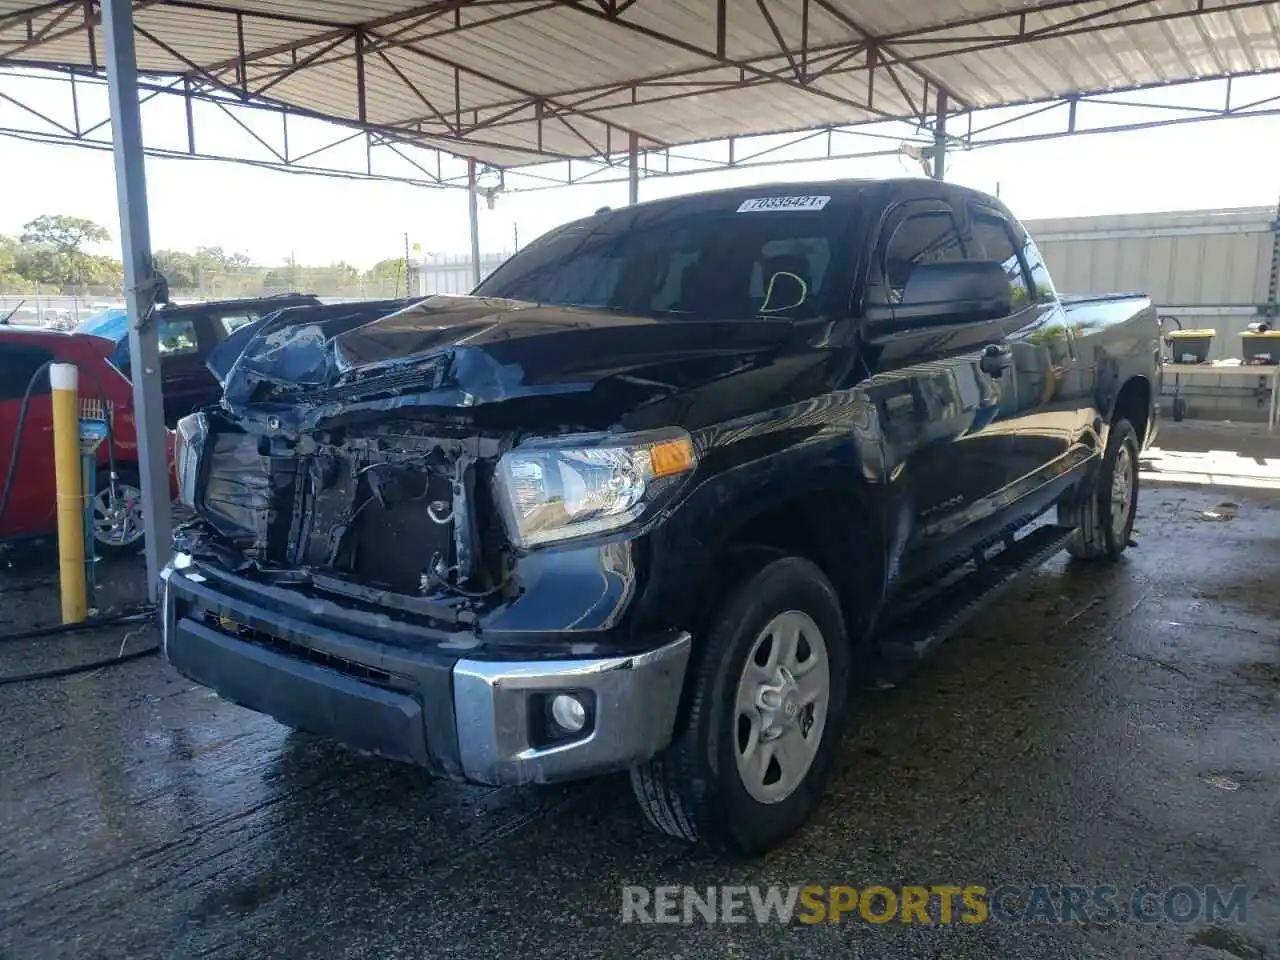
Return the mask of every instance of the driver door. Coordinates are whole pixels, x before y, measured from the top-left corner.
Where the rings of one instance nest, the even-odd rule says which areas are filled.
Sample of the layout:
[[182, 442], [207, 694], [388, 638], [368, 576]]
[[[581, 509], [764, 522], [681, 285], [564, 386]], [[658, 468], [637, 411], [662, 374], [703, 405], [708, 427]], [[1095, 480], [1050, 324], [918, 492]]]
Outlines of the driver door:
[[1000, 511], [999, 494], [1005, 483], [1004, 457], [1010, 437], [993, 427], [1010, 395], [1011, 365], [1008, 322], [1003, 319], [963, 322], [931, 323], [909, 314], [902, 301], [913, 270], [921, 264], [981, 259], [969, 235], [964, 210], [941, 198], [906, 202], [891, 209], [883, 220], [869, 270], [864, 325], [864, 349], [871, 377], [864, 385], [876, 405], [885, 442], [885, 456], [900, 555], [891, 559], [891, 578], [903, 583], [918, 579], [967, 551]]

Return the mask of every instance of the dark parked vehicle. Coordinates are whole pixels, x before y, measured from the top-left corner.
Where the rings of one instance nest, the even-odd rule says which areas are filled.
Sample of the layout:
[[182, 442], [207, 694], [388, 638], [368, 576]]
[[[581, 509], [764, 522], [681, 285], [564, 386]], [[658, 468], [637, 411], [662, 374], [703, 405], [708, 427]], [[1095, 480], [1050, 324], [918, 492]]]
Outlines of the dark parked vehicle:
[[957, 186], [914, 180], [754, 187], [650, 203], [597, 215], [555, 230], [513, 257], [468, 297], [432, 297], [394, 312], [324, 307], [267, 319], [226, 374], [223, 405], [180, 422], [180, 483], [198, 518], [180, 532], [166, 577], [166, 657], [187, 676], [282, 722], [450, 777], [485, 783], [544, 782], [629, 768], [638, 801], [659, 831], [747, 854], [768, 849], [795, 831], [817, 804], [859, 683], [901, 674], [985, 602], [1063, 546], [1082, 559], [1116, 560], [1128, 545], [1137, 498], [1139, 453], [1154, 433], [1159, 328], [1150, 302], [1138, 296], [1061, 301], [1032, 240], [998, 200]]
[[[321, 303], [315, 296], [291, 293], [271, 297], [165, 305], [158, 313], [163, 398], [166, 424], [172, 427], [180, 417], [198, 408], [217, 401], [221, 393], [220, 386], [206, 367], [207, 358], [213, 349], [240, 327], [286, 307], [302, 305], [314, 306]], [[124, 307], [114, 307], [96, 314], [77, 326], [75, 332], [113, 340], [116, 345], [109, 361], [128, 378], [131, 365], [127, 315]]]

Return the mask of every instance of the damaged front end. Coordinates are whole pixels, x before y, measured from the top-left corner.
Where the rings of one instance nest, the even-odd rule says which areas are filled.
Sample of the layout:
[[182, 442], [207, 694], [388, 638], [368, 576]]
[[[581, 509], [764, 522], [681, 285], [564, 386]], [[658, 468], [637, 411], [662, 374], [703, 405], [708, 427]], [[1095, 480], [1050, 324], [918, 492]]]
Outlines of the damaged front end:
[[[222, 412], [203, 412], [182, 423], [179, 486], [198, 516], [176, 532], [175, 549], [199, 559], [211, 559], [230, 571], [272, 583], [304, 585], [321, 592], [427, 615], [470, 608], [479, 600], [497, 595], [503, 582], [503, 552], [496, 548], [498, 519], [476, 493], [478, 483], [487, 482], [505, 442], [446, 425], [405, 420], [323, 429], [293, 437], [249, 433]], [[485, 550], [482, 541], [488, 535], [491, 549]]]
[[[637, 531], [671, 505], [698, 463], [692, 440], [684, 429], [644, 422], [619, 429], [636, 410], [656, 409], [691, 384], [740, 371], [753, 355], [777, 344], [778, 330], [766, 324], [729, 348], [719, 327], [490, 299], [437, 297], [418, 302], [340, 305], [281, 311], [240, 343], [226, 342], [209, 360], [225, 391], [222, 403], [179, 424], [181, 496], [198, 517], [177, 532], [176, 550], [234, 573], [398, 611], [469, 625], [528, 591], [554, 561], [533, 557], [541, 548], [576, 539], [581, 545], [628, 526]], [[600, 613], [560, 599], [561, 617], [550, 618], [545, 601], [526, 602], [518, 629], [513, 617], [499, 618], [510, 629], [525, 633], [556, 618], [555, 630], [618, 622], [625, 600], [599, 602]], [[581, 554], [591, 573], [573, 572], [571, 560], [561, 556], [558, 575], [582, 583], [613, 582], [616, 549]], [[589, 590], [557, 591], [588, 605]]]

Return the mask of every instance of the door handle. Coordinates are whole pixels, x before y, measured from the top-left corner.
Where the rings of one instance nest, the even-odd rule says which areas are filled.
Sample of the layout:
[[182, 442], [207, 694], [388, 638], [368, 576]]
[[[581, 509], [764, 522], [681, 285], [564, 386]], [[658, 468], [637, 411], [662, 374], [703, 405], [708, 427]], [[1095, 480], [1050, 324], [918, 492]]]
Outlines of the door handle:
[[1013, 356], [1011, 348], [1007, 345], [1001, 344], [989, 344], [984, 348], [980, 361], [980, 367], [982, 371], [994, 377], [999, 377], [1013, 365]]

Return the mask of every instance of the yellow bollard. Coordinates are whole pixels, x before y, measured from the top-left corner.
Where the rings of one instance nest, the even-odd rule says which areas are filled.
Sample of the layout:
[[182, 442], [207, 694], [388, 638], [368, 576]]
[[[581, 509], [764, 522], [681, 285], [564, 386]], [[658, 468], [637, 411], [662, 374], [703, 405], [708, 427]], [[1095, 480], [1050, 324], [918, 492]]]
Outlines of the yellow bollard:
[[52, 402], [53, 440], [54, 444], [62, 618], [63, 623], [83, 622], [87, 616], [84, 528], [84, 499], [82, 495], [78, 387], [78, 370], [73, 364], [55, 363], [49, 368]]

